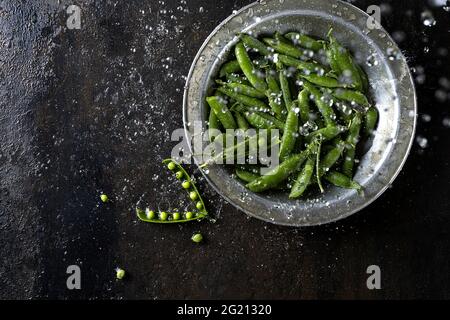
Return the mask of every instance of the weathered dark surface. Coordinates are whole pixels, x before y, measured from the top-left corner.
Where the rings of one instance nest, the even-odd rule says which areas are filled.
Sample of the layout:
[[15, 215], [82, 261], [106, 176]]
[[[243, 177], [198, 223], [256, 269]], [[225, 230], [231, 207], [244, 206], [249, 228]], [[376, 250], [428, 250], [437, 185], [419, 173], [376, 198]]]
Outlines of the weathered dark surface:
[[[158, 1], [75, 1], [82, 9], [82, 30], [67, 30], [65, 8], [73, 2], [39, 1], [0, 1], [0, 298], [278, 298], [450, 298], [449, 252], [450, 248], [450, 222], [448, 192], [450, 145], [447, 138], [450, 130], [442, 121], [450, 115], [449, 103], [435, 98], [435, 92], [442, 89], [445, 81], [439, 79], [450, 73], [449, 57], [442, 48], [448, 49], [450, 13], [435, 8], [436, 26], [427, 29], [420, 23], [421, 1], [391, 1], [390, 10], [383, 12], [383, 23], [390, 32], [404, 30], [407, 38], [399, 43], [421, 78], [419, 65], [425, 68], [426, 82], [418, 85], [420, 112], [418, 134], [428, 139], [428, 146], [422, 150], [416, 143], [404, 170], [392, 188], [366, 210], [344, 221], [321, 227], [300, 229], [273, 226], [247, 217], [222, 201], [202, 181], [199, 186], [208, 195], [210, 211], [219, 215], [218, 222], [172, 226], [147, 225], [137, 222], [133, 212], [136, 202], [141, 199], [156, 208], [176, 199], [162, 177], [160, 161], [171, 154], [170, 132], [182, 126], [181, 107], [184, 78], [201, 43], [221, 20], [250, 1], [165, 1], [165, 5]], [[82, 272], [82, 291], [66, 290], [66, 267], [72, 264], [80, 265]], [[369, 291], [366, 287], [366, 268], [373, 263], [382, 268], [382, 291]], [[188, 240], [194, 231], [201, 231], [208, 239], [203, 245], [196, 246]], [[116, 281], [114, 270], [118, 265], [127, 270], [129, 277], [123, 282]], [[100, 204], [99, 195], [103, 190], [114, 200], [109, 205]], [[378, 1], [354, 1], [362, 9]], [[404, 14], [407, 6], [412, 14]]]

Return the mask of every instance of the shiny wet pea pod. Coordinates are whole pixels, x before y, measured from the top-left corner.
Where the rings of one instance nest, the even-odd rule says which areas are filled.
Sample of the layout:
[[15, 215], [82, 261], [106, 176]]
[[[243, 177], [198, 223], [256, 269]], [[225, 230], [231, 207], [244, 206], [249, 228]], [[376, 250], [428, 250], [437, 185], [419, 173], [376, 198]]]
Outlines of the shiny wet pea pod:
[[[265, 130], [279, 130], [281, 136], [279, 154], [279, 165], [271, 170], [268, 175], [260, 175], [258, 170], [252, 172], [236, 167], [234, 171], [237, 178], [251, 191], [257, 193], [290, 189], [290, 199], [300, 198], [310, 186], [315, 185], [323, 192], [322, 180], [341, 188], [356, 189], [357, 183], [353, 181], [356, 164], [357, 145], [360, 141], [360, 131], [371, 132], [377, 128], [378, 112], [371, 104], [367, 89], [370, 85], [362, 68], [356, 62], [350, 51], [339, 43], [330, 29], [325, 39], [317, 39], [304, 34], [292, 32], [284, 35], [278, 32], [258, 39], [249, 34], [239, 34], [239, 41], [235, 46], [232, 60], [224, 64], [212, 90], [213, 95], [206, 98], [210, 106], [210, 118], [216, 116], [224, 129], [231, 129], [237, 126], [242, 129]], [[346, 113], [335, 106], [347, 103], [350, 113]], [[213, 159], [224, 159], [223, 154], [218, 154]], [[319, 55], [326, 56], [328, 60], [318, 60]], [[214, 105], [215, 102], [223, 102], [220, 108]], [[185, 181], [182, 186], [189, 189], [189, 184]], [[203, 204], [197, 203], [197, 209], [201, 210]], [[227, 76], [230, 72], [234, 74], [234, 79]], [[221, 127], [213, 124], [209, 129]], [[259, 169], [264, 167], [264, 163], [259, 163]], [[256, 61], [262, 61], [265, 63], [252, 63]], [[190, 196], [194, 202], [195, 195]], [[230, 104], [229, 110], [225, 104]]]
[[188, 194], [191, 201], [192, 200], [196, 209], [195, 211], [177, 212], [179, 211], [172, 212], [162, 211], [156, 212], [148, 208], [144, 209], [140, 208], [136, 208], [136, 216], [142, 221], [150, 223], [165, 224], [182, 223], [201, 220], [209, 216], [202, 198], [196, 186], [190, 176], [180, 164], [171, 159], [167, 159], [162, 162], [167, 168], [167, 169], [174, 173], [177, 179], [181, 181], [181, 188], [185, 190]]

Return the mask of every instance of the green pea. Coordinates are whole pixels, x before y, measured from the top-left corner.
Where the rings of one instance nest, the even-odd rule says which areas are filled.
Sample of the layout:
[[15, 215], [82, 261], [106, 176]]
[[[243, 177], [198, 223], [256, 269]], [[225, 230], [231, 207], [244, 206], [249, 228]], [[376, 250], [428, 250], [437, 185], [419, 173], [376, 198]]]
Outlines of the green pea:
[[106, 203], [107, 201], [108, 203], [109, 199], [107, 195], [105, 194], [101, 194], [100, 198], [102, 202]]
[[171, 171], [175, 169], [176, 167], [175, 163], [171, 162], [167, 165], [167, 166], [170, 171], [171, 169]]
[[173, 214], [173, 220], [179, 220], [181, 217], [180, 213], [176, 212], [174, 213]]
[[192, 212], [186, 212], [185, 215], [186, 219], [192, 219], [194, 215]]
[[147, 218], [150, 219], [154, 219], [155, 217], [155, 212], [152, 210], [150, 210], [147, 208], [145, 213]]
[[200, 201], [196, 203], [196, 207], [198, 210], [202, 210], [203, 208], [203, 206], [202, 201], [201, 203]]
[[194, 234], [191, 239], [192, 241], [196, 243], [200, 243], [203, 239], [203, 236], [199, 233], [195, 234]]
[[182, 177], [183, 178], [184, 175], [182, 171], [178, 171], [177, 173], [176, 171], [176, 177], [179, 181]]
[[168, 213], [166, 212], [160, 212], [160, 220], [165, 221], [168, 219]]
[[191, 183], [189, 181], [185, 181], [182, 183], [182, 187], [185, 189], [189, 189], [191, 187]]
[[198, 195], [196, 191], [191, 191], [189, 195], [190, 199], [194, 201], [198, 199]]
[[122, 280], [125, 276], [126, 273], [124, 272], [126, 271], [120, 268], [117, 268], [116, 271], [116, 277], [118, 280]]

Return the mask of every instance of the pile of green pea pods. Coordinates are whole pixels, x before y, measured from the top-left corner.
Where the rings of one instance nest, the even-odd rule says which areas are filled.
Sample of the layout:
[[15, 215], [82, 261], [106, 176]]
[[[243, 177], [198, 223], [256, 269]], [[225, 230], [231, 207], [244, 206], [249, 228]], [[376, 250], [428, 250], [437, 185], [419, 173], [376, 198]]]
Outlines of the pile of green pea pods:
[[356, 164], [357, 146], [362, 140], [366, 140], [375, 129], [378, 121], [378, 110], [372, 106], [368, 97], [369, 82], [367, 76], [348, 50], [337, 41], [330, 30], [325, 41], [295, 32], [284, 34], [276, 33], [271, 37], [265, 37], [258, 39], [247, 34], [240, 34], [229, 60], [221, 67], [216, 84], [214, 95], [206, 98], [210, 110], [208, 122], [209, 129], [217, 129], [223, 132], [227, 129], [278, 129], [282, 135], [279, 147], [280, 164], [267, 174], [260, 175], [260, 165], [236, 165], [235, 172], [237, 177], [244, 182], [249, 190], [257, 193], [272, 190], [288, 190], [290, 199], [296, 199], [304, 195], [307, 189], [317, 185], [323, 193], [322, 179], [336, 186], [361, 191], [361, 186], [353, 180]]

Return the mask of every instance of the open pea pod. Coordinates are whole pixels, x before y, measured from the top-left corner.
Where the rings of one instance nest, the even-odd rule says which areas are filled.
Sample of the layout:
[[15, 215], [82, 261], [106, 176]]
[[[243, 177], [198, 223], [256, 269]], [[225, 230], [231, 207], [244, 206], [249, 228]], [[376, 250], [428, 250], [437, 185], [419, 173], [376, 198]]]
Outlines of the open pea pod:
[[182, 182], [182, 186], [188, 193], [191, 200], [195, 202], [196, 212], [188, 212], [182, 213], [176, 212], [170, 213], [163, 211], [156, 213], [153, 211], [148, 209], [144, 210], [140, 208], [136, 209], [137, 217], [142, 221], [150, 223], [168, 224], [181, 223], [200, 220], [208, 216], [208, 213], [206, 209], [202, 198], [190, 176], [181, 165], [171, 159], [165, 159], [163, 162], [169, 170], [175, 172], [176, 178]]

